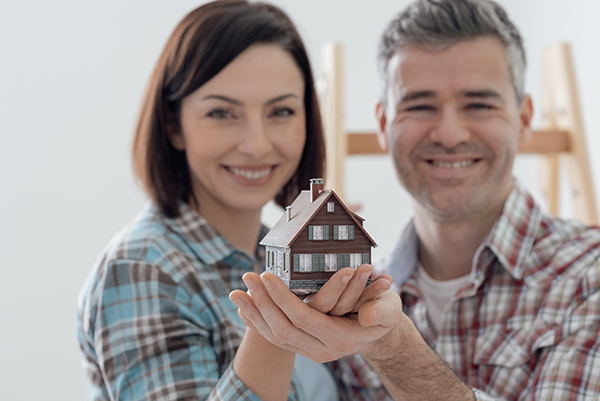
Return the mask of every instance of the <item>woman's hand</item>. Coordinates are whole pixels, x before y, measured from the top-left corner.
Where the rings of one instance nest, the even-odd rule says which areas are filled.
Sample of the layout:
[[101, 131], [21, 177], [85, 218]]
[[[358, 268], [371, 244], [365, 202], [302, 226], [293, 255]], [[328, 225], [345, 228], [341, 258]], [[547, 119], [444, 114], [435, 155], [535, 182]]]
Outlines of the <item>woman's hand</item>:
[[[332, 361], [344, 356], [369, 350], [371, 346], [387, 335], [399, 323], [402, 313], [402, 306], [398, 294], [388, 289], [391, 283], [389, 276], [383, 276], [373, 281], [371, 285], [365, 288], [364, 284], [372, 270], [371, 265], [363, 265], [354, 271], [343, 269], [336, 273], [323, 288], [304, 302], [291, 292], [279, 278], [269, 273], [264, 273], [260, 276], [254, 273], [246, 273], [243, 278], [249, 289], [249, 293], [238, 290], [232, 292], [229, 297], [239, 308], [239, 315], [249, 327], [257, 331], [270, 342], [292, 352], [298, 353], [318, 362]], [[366, 279], [363, 273], [367, 273]]]

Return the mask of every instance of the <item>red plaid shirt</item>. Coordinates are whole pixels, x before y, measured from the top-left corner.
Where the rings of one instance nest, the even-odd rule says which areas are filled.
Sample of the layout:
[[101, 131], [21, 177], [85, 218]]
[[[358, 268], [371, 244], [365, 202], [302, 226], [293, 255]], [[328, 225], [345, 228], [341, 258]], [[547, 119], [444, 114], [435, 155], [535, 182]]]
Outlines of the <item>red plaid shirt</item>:
[[[409, 225], [386, 263], [388, 273], [392, 275], [401, 292], [405, 312], [412, 320], [426, 341], [448, 364], [463, 381], [474, 389], [478, 400], [600, 400], [600, 228], [584, 226], [572, 220], [562, 220], [542, 213], [529, 194], [516, 182], [494, 227], [473, 258], [471, 282], [458, 291], [443, 312], [441, 331], [436, 338], [428, 323], [425, 301], [416, 281], [417, 254], [419, 242], [413, 224]], [[333, 369], [341, 386], [341, 400], [385, 400], [390, 398], [376, 374], [360, 356], [352, 356], [333, 363]]]

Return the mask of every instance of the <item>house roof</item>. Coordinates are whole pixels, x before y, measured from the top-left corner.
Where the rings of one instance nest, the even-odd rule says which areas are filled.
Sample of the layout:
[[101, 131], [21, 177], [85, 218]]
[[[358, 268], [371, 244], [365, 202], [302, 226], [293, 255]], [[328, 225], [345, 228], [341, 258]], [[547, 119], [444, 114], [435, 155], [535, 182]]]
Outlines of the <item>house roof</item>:
[[348, 209], [346, 206], [332, 189], [322, 190], [315, 200], [311, 203], [311, 191], [307, 190], [303, 190], [293, 202], [291, 206], [291, 220], [287, 222], [286, 211], [273, 227], [261, 241], [260, 244], [264, 245], [281, 246], [288, 246], [292, 243], [320, 209], [331, 197], [335, 198], [348, 214], [355, 222], [357, 227], [364, 233], [374, 247], [378, 246], [364, 228], [362, 222], [364, 219]]

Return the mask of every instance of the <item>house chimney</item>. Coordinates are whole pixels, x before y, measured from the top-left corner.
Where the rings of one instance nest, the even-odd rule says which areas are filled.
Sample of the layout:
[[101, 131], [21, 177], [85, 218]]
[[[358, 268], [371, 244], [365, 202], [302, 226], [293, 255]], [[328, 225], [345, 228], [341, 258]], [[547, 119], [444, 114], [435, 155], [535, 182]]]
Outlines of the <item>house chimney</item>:
[[287, 206], [285, 210], [286, 210], [286, 220], [288, 223], [291, 219], [291, 206]]
[[310, 180], [311, 203], [312, 202], [314, 202], [317, 198], [324, 187], [324, 182], [323, 178], [314, 178]]

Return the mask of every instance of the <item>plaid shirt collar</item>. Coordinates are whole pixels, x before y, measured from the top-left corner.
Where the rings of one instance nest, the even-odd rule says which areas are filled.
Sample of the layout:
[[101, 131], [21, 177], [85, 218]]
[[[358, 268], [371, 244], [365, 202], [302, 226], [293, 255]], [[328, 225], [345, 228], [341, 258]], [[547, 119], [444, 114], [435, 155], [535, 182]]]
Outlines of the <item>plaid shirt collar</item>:
[[[190, 246], [197, 257], [205, 264], [213, 264], [224, 261], [229, 258], [239, 256], [239, 252], [251, 260], [255, 259], [263, 269], [264, 257], [264, 246], [258, 245], [254, 257], [247, 252], [236, 248], [225, 238], [202, 216], [194, 209], [185, 203], [181, 202], [179, 206], [179, 217], [174, 218], [170, 218], [160, 214], [164, 220], [167, 227], [175, 233], [181, 236]], [[262, 225], [259, 235], [259, 241], [268, 233], [268, 228]], [[148, 207], [153, 209], [156, 214], [156, 206], [151, 203]]]
[[[503, 210], [490, 232], [478, 249], [473, 260], [472, 273], [476, 288], [483, 282], [485, 274], [481, 266], [489, 265], [479, 262], [490, 257], [496, 257], [501, 264], [514, 279], [519, 280], [523, 278], [525, 267], [525, 259], [531, 252], [542, 217], [541, 211], [533, 199], [516, 178], [513, 178], [513, 187], [504, 205]], [[405, 229], [386, 263], [387, 270], [392, 276], [396, 285], [401, 286], [409, 280], [417, 268], [418, 261], [419, 239], [412, 219]]]

